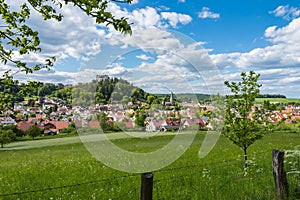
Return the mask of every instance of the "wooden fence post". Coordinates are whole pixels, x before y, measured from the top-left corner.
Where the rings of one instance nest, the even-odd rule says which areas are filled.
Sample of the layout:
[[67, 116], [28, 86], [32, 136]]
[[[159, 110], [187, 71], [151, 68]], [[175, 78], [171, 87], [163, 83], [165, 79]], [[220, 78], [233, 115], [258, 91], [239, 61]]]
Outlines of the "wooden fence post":
[[288, 184], [286, 176], [286, 173], [284, 169], [284, 152], [279, 150], [275, 150], [275, 148], [272, 152], [272, 161], [274, 179], [275, 181], [276, 197], [281, 200], [288, 197], [289, 193], [288, 188]]
[[152, 172], [146, 172], [148, 173], [143, 173], [141, 176], [141, 185], [140, 196], [140, 200], [152, 200], [153, 184], [153, 178], [154, 176]]

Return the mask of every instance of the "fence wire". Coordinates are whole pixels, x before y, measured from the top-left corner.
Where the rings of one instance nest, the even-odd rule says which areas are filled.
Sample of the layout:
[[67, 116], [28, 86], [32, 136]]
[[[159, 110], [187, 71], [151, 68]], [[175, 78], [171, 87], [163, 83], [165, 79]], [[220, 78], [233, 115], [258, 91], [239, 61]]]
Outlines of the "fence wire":
[[[42, 189], [30, 190], [16, 192], [10, 193], [0, 194], [0, 199], [16, 199], [12, 197], [18, 197], [17, 199], [31, 199], [32, 196], [34, 196], [34, 199], [39, 199], [38, 196], [45, 196], [45, 194], [49, 194], [51, 197], [51, 191], [56, 191], [54, 196], [61, 196], [57, 198], [60, 199], [66, 195], [66, 199], [71, 198], [67, 196], [71, 193], [74, 196], [80, 196], [80, 188], [84, 188], [86, 190], [91, 190], [89, 191], [85, 191], [85, 194], [90, 195], [91, 199], [98, 199], [99, 195], [101, 199], [128, 199], [129, 196], [138, 196], [138, 181], [140, 178], [140, 174], [131, 174], [129, 175], [121, 176], [109, 178], [106, 178], [98, 180], [89, 181], [73, 184], [64, 185], [60, 186], [43, 188]], [[122, 186], [124, 179], [133, 179], [137, 184], [137, 188], [129, 188], [125, 191], [117, 191], [116, 186]], [[116, 194], [112, 196], [117, 196], [114, 198], [110, 196], [112, 194]], [[122, 198], [126, 196], [128, 198]], [[50, 198], [54, 199], [53, 197]], [[109, 194], [109, 196], [106, 195]]]
[[[244, 199], [248, 196], [254, 199], [273, 199], [274, 185], [271, 166], [265, 167], [259, 166], [259, 160], [271, 157], [265, 152], [260, 152], [251, 157], [256, 163], [250, 165], [249, 171], [236, 171], [237, 168], [242, 168], [242, 162], [241, 158], [235, 159], [230, 159], [218, 162], [206, 163], [168, 168], [155, 171], [153, 186], [153, 199], [177, 199], [236, 199]], [[45, 199], [42, 197], [48, 196], [54, 199], [106, 199], [115, 200], [139, 199], [140, 195], [140, 174], [128, 174], [130, 175], [95, 180], [60, 186], [43, 188], [34, 190], [28, 190], [10, 193], [0, 194], [0, 199]], [[232, 193], [233, 188], [236, 192], [234, 197], [226, 196]], [[126, 183], [132, 183], [127, 187]]]

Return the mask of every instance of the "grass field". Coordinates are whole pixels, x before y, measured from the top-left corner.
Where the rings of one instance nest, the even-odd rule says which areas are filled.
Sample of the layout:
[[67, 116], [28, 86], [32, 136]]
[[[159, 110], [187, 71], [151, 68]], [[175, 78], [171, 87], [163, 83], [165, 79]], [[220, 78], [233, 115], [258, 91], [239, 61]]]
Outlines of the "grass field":
[[[44, 140], [20, 142], [12, 144], [0, 152], [0, 199], [139, 199], [140, 179], [140, 174], [131, 174], [115, 170], [107, 167], [92, 157], [77, 137]], [[249, 148], [249, 166], [246, 176], [243, 170], [242, 151], [222, 136], [213, 150], [203, 159], [198, 158], [198, 152], [205, 135], [205, 132], [199, 132], [191, 146], [182, 157], [167, 167], [154, 172], [154, 199], [255, 199], [274, 199], [274, 182], [272, 174], [272, 149], [292, 150], [300, 147], [300, 133], [274, 133], [266, 136]], [[171, 135], [162, 135], [150, 138], [137, 139], [122, 138], [117, 135], [110, 134], [114, 143], [127, 150], [139, 152], [149, 152], [161, 147], [169, 142], [175, 136]], [[295, 190], [300, 187], [299, 176], [288, 173], [288, 179], [290, 186], [291, 199], [297, 199]], [[300, 158], [293, 159], [287, 158], [286, 167], [289, 171], [295, 162], [300, 162]]]
[[262, 103], [267, 100], [271, 102], [276, 102], [285, 104], [290, 103], [299, 103], [300, 101], [300, 99], [296, 98], [256, 98], [255, 101], [257, 103]]

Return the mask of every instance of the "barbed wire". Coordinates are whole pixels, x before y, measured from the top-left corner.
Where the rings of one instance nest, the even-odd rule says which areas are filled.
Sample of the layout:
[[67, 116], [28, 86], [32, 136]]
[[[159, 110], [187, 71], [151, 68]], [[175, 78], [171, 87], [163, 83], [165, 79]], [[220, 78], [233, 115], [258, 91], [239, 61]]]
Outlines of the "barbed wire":
[[129, 177], [140, 176], [140, 174], [129, 174], [131, 175], [118, 176], [120, 177], [105, 178], [103, 179], [90, 181], [73, 184], [66, 185], [53, 187], [46, 188], [33, 190], [24, 191], [16, 192], [12, 193], [0, 194], [0, 197], [10, 196], [21, 195], [30, 193], [34, 193], [47, 191], [56, 190], [67, 188], [74, 187], [91, 184], [104, 182], [121, 179], [127, 178]]
[[[140, 174], [130, 174], [128, 175], [120, 176], [118, 177], [106, 178], [98, 180], [88, 181], [79, 183], [60, 186], [46, 188], [31, 190], [17, 192], [0, 194], [0, 197], [4, 197], [11, 196], [27, 194], [47, 191], [63, 189], [72, 187], [76, 187], [91, 184], [110, 181], [132, 177], [140, 176]], [[225, 168], [231, 166], [236, 165], [236, 162], [242, 162], [241, 158], [237, 158], [233, 159], [230, 159], [217, 162], [213, 162], [201, 164], [188, 165], [175, 167], [171, 168], [162, 169], [153, 171], [154, 172], [160, 173], [174, 171], [182, 169], [201, 167], [206, 167], [211, 166], [213, 165], [215, 170], [216, 169]], [[152, 182], [157, 183], [158, 183], [164, 180], [169, 180], [181, 178], [190, 176], [196, 174], [203, 173], [203, 171], [199, 171], [197, 172], [191, 172], [171, 177], [159, 179], [157, 179]], [[270, 151], [268, 150], [269, 151], [258, 152], [260, 153], [256, 153], [253, 157], [257, 158], [264, 157], [266, 155], [258, 157], [255, 155], [260, 155]], [[218, 175], [220, 174], [214, 173], [213, 173], [209, 172], [209, 176]], [[137, 191], [137, 187], [131, 191]]]

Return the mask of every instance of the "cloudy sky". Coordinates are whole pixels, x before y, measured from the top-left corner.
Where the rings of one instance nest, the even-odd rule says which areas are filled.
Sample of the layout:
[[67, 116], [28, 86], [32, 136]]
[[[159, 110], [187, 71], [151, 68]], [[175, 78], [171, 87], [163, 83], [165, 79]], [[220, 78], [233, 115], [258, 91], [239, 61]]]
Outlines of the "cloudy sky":
[[[95, 24], [94, 20], [88, 17], [72, 6], [63, 6], [61, 11], [65, 18], [59, 23], [52, 20], [45, 22], [35, 12], [29, 22], [39, 33], [43, 51], [39, 54], [26, 55], [23, 59], [29, 62], [36, 62], [41, 61], [49, 55], [58, 57], [54, 67], [49, 71], [41, 71], [29, 76], [17, 73], [16, 78], [23, 80], [32, 79], [48, 82], [76, 83], [94, 79], [96, 74], [104, 74], [124, 78], [145, 89], [149, 92], [164, 92], [171, 91], [179, 93], [187, 92], [216, 93], [228, 92], [223, 85], [224, 80], [239, 81], [240, 72], [254, 70], [261, 75], [259, 82], [263, 84], [261, 93], [283, 94], [289, 97], [300, 97], [300, 2], [293, 0], [248, 0], [244, 1], [236, 0], [205, 0], [201, 1], [187, 0], [149, 1], [143, 0], [135, 0], [132, 5], [109, 3], [109, 10], [116, 16], [126, 16], [132, 25], [133, 32], [132, 36], [119, 34], [113, 28]], [[17, 1], [11, 1], [13, 7], [18, 5]], [[1, 71], [8, 68], [0, 64]]]

